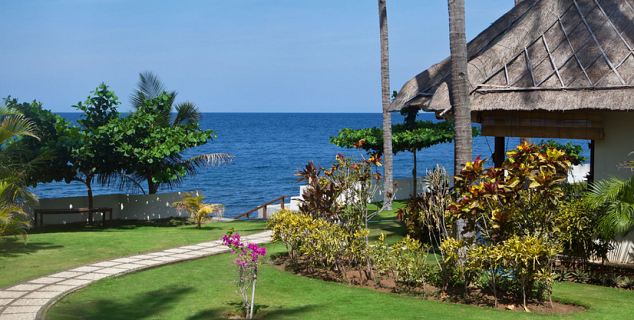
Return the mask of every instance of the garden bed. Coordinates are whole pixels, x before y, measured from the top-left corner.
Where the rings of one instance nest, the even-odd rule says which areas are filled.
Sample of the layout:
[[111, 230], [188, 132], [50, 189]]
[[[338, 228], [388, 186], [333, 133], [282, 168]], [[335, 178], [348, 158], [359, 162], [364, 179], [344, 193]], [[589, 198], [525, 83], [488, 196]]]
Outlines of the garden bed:
[[[452, 288], [444, 292], [433, 285], [426, 285], [424, 290], [422, 284], [410, 287], [403, 283], [395, 281], [392, 276], [386, 275], [375, 281], [367, 276], [366, 270], [351, 269], [347, 270], [347, 280], [337, 272], [318, 268], [312, 268], [307, 260], [299, 259], [298, 263], [292, 263], [287, 254], [279, 254], [270, 263], [274, 264], [278, 269], [311, 278], [330, 282], [347, 283], [351, 286], [367, 288], [375, 291], [386, 292], [410, 296], [415, 296], [420, 298], [434, 301], [461, 304], [484, 308], [495, 308], [493, 294], [488, 290], [482, 290], [475, 288], [470, 288], [467, 298], [463, 288]], [[540, 301], [536, 299], [531, 299], [527, 301], [528, 311], [543, 314], [554, 314], [561, 315], [584, 311], [584, 306], [568, 304], [553, 301], [551, 306], [549, 301]], [[525, 312], [521, 296], [507, 295], [500, 295], [497, 309], [502, 310], [518, 311]]]

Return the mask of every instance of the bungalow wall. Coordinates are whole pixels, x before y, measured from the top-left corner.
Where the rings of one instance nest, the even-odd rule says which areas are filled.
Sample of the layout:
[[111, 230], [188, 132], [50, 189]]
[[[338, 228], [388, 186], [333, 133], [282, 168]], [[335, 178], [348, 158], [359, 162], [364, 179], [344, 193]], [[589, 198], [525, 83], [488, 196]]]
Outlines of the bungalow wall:
[[619, 164], [630, 160], [634, 160], [634, 155], [628, 157], [628, 154], [634, 150], [634, 112], [624, 112], [611, 111], [602, 113], [605, 136], [604, 140], [595, 140], [595, 180], [606, 179], [612, 176], [616, 176], [622, 178], [627, 179], [632, 176], [632, 172], [626, 168], [618, 168]]

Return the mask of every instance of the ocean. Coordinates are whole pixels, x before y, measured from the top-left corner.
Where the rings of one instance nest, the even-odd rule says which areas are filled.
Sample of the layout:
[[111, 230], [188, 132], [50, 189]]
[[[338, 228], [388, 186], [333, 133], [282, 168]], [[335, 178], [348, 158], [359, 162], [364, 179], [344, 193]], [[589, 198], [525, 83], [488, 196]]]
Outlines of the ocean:
[[[290, 201], [290, 197], [299, 195], [299, 188], [294, 173], [312, 160], [318, 165], [329, 168], [338, 152], [360, 158], [359, 151], [340, 148], [329, 143], [329, 137], [337, 135], [340, 129], [346, 128], [360, 129], [382, 125], [382, 114], [377, 113], [204, 113], [200, 122], [202, 129], [213, 129], [218, 136], [204, 145], [185, 152], [186, 157], [207, 153], [229, 153], [235, 157], [231, 164], [202, 170], [198, 175], [186, 178], [184, 183], [172, 190], [163, 190], [159, 192], [202, 190], [208, 203], [220, 203], [226, 206], [225, 217], [234, 217], [281, 196], [288, 195], [286, 202]], [[445, 167], [449, 173], [453, 175], [453, 143], [445, 143], [417, 152], [418, 176], [423, 176], [426, 169], [433, 169], [437, 164]], [[40, 198], [51, 198], [81, 196], [87, 196], [86, 186], [79, 182], [55, 182], [46, 184], [40, 184], [31, 190]], [[413, 156], [409, 151], [394, 155], [394, 178], [408, 178], [412, 176]], [[483, 158], [492, 158], [494, 137], [477, 137], [472, 140], [474, 157], [481, 154]], [[126, 193], [116, 189], [93, 185], [94, 195]], [[588, 140], [556, 140], [563, 143], [571, 141], [584, 147], [584, 156], [589, 157]], [[507, 150], [519, 144], [519, 138], [506, 138]], [[421, 113], [417, 119], [437, 121], [433, 113]], [[66, 119], [76, 121], [81, 113], [59, 113]], [[404, 121], [400, 114], [393, 114], [392, 124]], [[537, 143], [543, 139], [532, 139]]]

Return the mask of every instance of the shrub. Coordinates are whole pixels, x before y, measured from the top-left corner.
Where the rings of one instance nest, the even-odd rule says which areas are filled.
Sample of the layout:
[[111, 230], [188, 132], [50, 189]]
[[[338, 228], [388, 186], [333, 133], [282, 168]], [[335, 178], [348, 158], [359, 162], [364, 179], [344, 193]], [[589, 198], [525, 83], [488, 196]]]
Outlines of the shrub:
[[379, 273], [383, 274], [390, 273], [394, 276], [395, 281], [400, 282], [410, 289], [415, 286], [421, 284], [423, 285], [423, 293], [425, 290], [426, 284], [429, 283], [428, 279], [433, 271], [431, 266], [427, 264], [427, 259], [429, 251], [431, 247], [423, 244], [416, 239], [407, 236], [401, 241], [392, 245], [391, 247], [387, 246], [384, 241], [386, 235], [382, 234], [377, 242], [370, 249], [372, 260], [374, 265]]
[[305, 213], [296, 212], [284, 209], [278, 212], [268, 219], [267, 228], [274, 231], [272, 241], [281, 241], [284, 245], [292, 261], [296, 261], [298, 256], [302, 254], [301, 248], [307, 237], [311, 233], [315, 230], [323, 228], [327, 225], [324, 220], [316, 219], [312, 216]]
[[563, 246], [564, 253], [573, 259], [579, 259], [584, 263], [591, 259], [596, 259], [607, 260], [607, 254], [612, 248], [610, 242], [610, 238], [603, 236], [599, 231], [599, 222], [603, 215], [599, 210], [593, 209], [579, 197], [571, 196], [560, 204], [557, 209], [555, 217], [555, 234]]

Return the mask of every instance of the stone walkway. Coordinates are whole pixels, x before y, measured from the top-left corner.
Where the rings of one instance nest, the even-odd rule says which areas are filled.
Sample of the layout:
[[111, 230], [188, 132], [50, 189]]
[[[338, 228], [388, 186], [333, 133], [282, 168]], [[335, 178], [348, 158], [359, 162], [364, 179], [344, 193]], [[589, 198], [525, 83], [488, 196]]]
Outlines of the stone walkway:
[[[100, 279], [124, 275], [137, 271], [204, 257], [221, 253], [228, 252], [228, 248], [222, 244], [222, 240], [217, 240], [158, 251], [119, 258], [89, 264], [30, 280], [8, 287], [0, 289], [0, 320], [29, 320], [40, 319], [51, 302]], [[272, 231], [268, 230], [263, 232], [241, 237], [245, 242], [261, 244], [270, 242]]]

